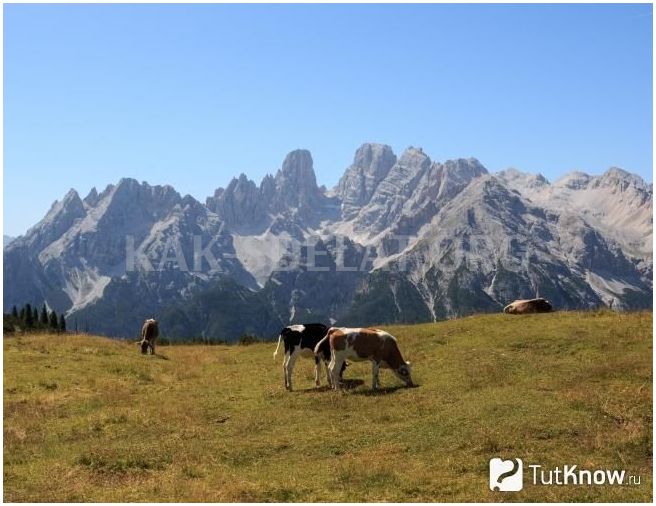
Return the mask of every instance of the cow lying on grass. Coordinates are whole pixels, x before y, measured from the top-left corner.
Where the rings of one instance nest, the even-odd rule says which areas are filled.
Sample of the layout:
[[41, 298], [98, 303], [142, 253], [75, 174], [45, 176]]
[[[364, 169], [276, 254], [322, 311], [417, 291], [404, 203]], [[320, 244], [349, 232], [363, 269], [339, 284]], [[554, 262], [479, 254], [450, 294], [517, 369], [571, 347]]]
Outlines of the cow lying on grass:
[[[322, 324], [312, 323], [310, 324], [300, 324], [287, 326], [281, 330], [276, 349], [273, 355], [275, 360], [282, 340], [284, 344], [285, 356], [283, 363], [283, 369], [285, 381], [285, 386], [288, 390], [292, 391], [292, 376], [295, 363], [299, 355], [315, 359], [315, 385], [320, 386], [320, 374], [321, 362], [323, 361], [328, 371], [327, 365], [330, 359], [330, 350], [327, 342], [320, 346], [317, 345], [327, 333], [328, 327]], [[345, 363], [341, 368], [339, 376], [341, 377], [346, 365]], [[331, 378], [328, 373], [328, 384], [330, 385]]]
[[331, 352], [331, 360], [328, 368], [333, 388], [339, 388], [340, 378], [338, 373], [347, 359], [357, 361], [371, 360], [372, 364], [372, 389], [377, 389], [379, 385], [379, 371], [380, 367], [392, 369], [396, 376], [408, 386], [414, 386], [411, 376], [410, 363], [404, 361], [398, 348], [396, 339], [388, 333], [381, 330], [365, 328], [329, 328], [325, 337], [317, 345], [314, 350], [317, 354], [327, 341]]
[[147, 319], [144, 323], [141, 334], [143, 339], [139, 342], [142, 354], [146, 354], [155, 355], [155, 342], [159, 335], [158, 322], [154, 319]]
[[536, 299], [516, 300], [504, 308], [504, 313], [511, 314], [517, 314], [540, 313], [551, 312], [553, 308], [549, 301], [543, 298], [534, 298]]

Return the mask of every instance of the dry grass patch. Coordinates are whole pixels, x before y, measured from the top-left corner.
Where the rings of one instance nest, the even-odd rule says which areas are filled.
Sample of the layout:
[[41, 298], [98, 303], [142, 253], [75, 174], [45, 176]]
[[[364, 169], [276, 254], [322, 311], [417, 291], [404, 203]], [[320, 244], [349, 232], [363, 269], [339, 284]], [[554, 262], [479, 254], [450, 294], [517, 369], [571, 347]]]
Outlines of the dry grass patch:
[[[6, 501], [346, 501], [652, 501], [652, 313], [644, 312], [619, 314], [603, 311], [520, 316], [486, 315], [432, 324], [386, 328], [398, 338], [404, 357], [411, 361], [418, 388], [401, 388], [391, 372], [381, 371], [382, 392], [372, 394], [370, 364], [353, 364], [346, 372], [352, 388], [342, 393], [314, 387], [313, 362], [300, 360], [295, 371], [295, 392], [284, 391], [280, 355], [275, 363], [271, 356], [276, 343], [241, 346], [160, 346], [156, 357], [143, 357], [134, 344], [87, 336], [59, 335], [17, 336], [4, 339], [4, 488]], [[514, 456], [545, 465], [577, 464], [587, 468], [619, 468], [643, 478], [640, 487], [525, 487], [521, 493], [501, 495], [488, 491], [488, 459]]]

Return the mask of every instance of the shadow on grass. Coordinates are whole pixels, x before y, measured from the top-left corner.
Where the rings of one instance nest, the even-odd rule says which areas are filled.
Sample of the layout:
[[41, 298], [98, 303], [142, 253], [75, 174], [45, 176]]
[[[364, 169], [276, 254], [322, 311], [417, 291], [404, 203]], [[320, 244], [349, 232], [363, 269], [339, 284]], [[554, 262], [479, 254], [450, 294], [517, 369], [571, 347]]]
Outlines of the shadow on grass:
[[357, 388], [357, 387], [365, 384], [364, 380], [360, 379], [343, 379], [341, 385], [342, 389], [350, 390], [353, 389]]
[[386, 395], [395, 392], [399, 390], [411, 388], [416, 388], [420, 385], [414, 384], [413, 386], [409, 387], [405, 385], [397, 385], [395, 386], [378, 388], [377, 390], [370, 389], [353, 392], [354, 395], [373, 396]]
[[[342, 381], [342, 389], [349, 390], [356, 388], [364, 384], [364, 380], [358, 379], [346, 379]], [[325, 392], [331, 390], [331, 387], [327, 385], [323, 385], [319, 387], [313, 387], [300, 390], [297, 390], [298, 392], [307, 393]]]

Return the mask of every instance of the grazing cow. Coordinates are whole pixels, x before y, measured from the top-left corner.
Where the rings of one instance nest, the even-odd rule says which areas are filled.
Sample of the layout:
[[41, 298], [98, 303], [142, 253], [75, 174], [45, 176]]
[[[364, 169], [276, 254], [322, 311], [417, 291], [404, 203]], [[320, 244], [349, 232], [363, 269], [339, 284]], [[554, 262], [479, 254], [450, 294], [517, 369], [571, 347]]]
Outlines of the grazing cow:
[[[318, 344], [326, 334], [329, 328], [322, 324], [312, 323], [310, 324], [300, 324], [288, 326], [282, 329], [279, 335], [278, 344], [273, 355], [275, 360], [282, 339], [284, 343], [285, 357], [283, 363], [283, 369], [285, 381], [285, 386], [288, 390], [292, 391], [292, 376], [295, 363], [299, 356], [315, 357], [315, 385], [320, 386], [320, 374], [321, 362], [323, 361], [328, 370], [327, 365], [330, 359], [330, 350], [327, 341], [321, 346], [317, 346]], [[345, 363], [340, 372], [340, 378], [346, 366]], [[327, 373], [329, 385], [331, 378]]]
[[332, 379], [332, 388], [339, 388], [339, 379], [335, 373], [339, 370], [346, 359], [357, 361], [372, 360], [372, 389], [377, 389], [379, 385], [379, 367], [389, 368], [408, 386], [414, 386], [411, 378], [410, 363], [404, 361], [398, 347], [396, 338], [388, 333], [381, 330], [366, 328], [333, 328], [329, 329], [324, 339], [318, 343], [315, 349], [315, 354], [328, 341], [331, 352], [331, 360], [328, 368]]
[[504, 313], [511, 314], [543, 313], [552, 311], [553, 308], [549, 301], [543, 298], [534, 298], [536, 299], [516, 300], [504, 308]]
[[154, 355], [155, 351], [155, 342], [159, 335], [158, 322], [154, 319], [147, 319], [144, 323], [141, 334], [143, 339], [139, 342], [141, 349], [141, 353], [144, 354], [148, 353], [149, 354]]

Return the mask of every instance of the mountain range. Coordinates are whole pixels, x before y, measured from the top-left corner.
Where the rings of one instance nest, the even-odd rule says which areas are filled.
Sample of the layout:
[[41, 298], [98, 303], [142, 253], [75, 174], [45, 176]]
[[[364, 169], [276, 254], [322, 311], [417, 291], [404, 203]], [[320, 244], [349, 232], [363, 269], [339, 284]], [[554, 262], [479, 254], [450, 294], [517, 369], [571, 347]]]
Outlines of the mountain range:
[[318, 186], [309, 150], [291, 151], [275, 175], [267, 175], [258, 185], [243, 174], [217, 190], [203, 203], [168, 186], [155, 186], [125, 178], [99, 192], [94, 188], [83, 198], [73, 189], [53, 205], [40, 222], [4, 246], [4, 310], [28, 302], [66, 313], [71, 329], [75, 323], [98, 333], [114, 336], [136, 336], [144, 317], [158, 317], [163, 335], [173, 340], [200, 337], [232, 340], [245, 333], [271, 338], [286, 323], [318, 321], [357, 326], [402, 322], [432, 321], [479, 312], [497, 311], [514, 298], [547, 297], [557, 309], [611, 307], [620, 310], [652, 306], [652, 184], [615, 167], [596, 177], [575, 171], [552, 183], [542, 176], [511, 169], [492, 174], [475, 158], [435, 162], [421, 148], [409, 147], [398, 158], [388, 145], [363, 144], [333, 190]]

